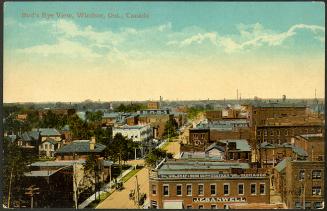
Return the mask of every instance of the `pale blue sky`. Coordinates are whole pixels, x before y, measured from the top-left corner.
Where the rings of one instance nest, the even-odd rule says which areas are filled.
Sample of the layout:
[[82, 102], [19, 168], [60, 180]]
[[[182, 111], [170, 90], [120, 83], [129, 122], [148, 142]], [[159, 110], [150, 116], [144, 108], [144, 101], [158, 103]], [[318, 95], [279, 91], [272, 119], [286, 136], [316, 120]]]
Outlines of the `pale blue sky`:
[[[236, 88], [240, 89], [246, 97], [279, 97], [284, 94], [290, 97], [312, 97], [315, 87], [319, 97], [324, 97], [324, 59], [325, 41], [324, 4], [319, 2], [245, 3], [201, 2], [78, 2], [6, 2], [4, 8], [4, 101], [77, 101], [86, 99], [117, 100], [137, 100], [156, 99], [160, 94], [167, 99], [199, 99], [209, 98], [213, 99], [234, 98]], [[117, 13], [125, 18], [76, 18], [78, 12], [97, 13]], [[55, 14], [56, 12], [73, 14], [74, 18], [60, 18], [22, 17], [22, 13]], [[132, 19], [125, 17], [126, 13], [146, 13], [150, 18]], [[35, 78], [39, 78], [39, 83], [35, 85]], [[196, 86], [191, 82], [197, 80]], [[300, 87], [304, 92], [299, 92]]]

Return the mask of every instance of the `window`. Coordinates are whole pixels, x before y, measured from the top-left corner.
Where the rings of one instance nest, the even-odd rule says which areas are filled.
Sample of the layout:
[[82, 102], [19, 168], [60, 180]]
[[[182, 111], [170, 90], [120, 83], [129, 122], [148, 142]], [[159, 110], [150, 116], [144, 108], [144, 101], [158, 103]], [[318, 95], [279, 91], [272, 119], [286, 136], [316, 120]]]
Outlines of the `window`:
[[192, 186], [193, 185], [189, 184], [186, 186], [187, 192], [187, 196], [192, 196]]
[[265, 193], [265, 184], [264, 183], [260, 183], [259, 189], [260, 195], [264, 195]]
[[267, 136], [267, 130], [264, 130], [264, 136]]
[[244, 195], [244, 184], [238, 184], [238, 194], [240, 195]]
[[306, 209], [310, 209], [311, 207], [311, 202], [305, 202], [305, 207]]
[[288, 136], [288, 130], [285, 130], [285, 136]]
[[280, 136], [280, 130], [278, 130], [276, 131], [278, 136]]
[[254, 183], [252, 183], [250, 187], [251, 196], [252, 195], [256, 195], [256, 184]]
[[182, 194], [182, 185], [176, 185], [176, 194], [177, 196], [181, 196]]
[[215, 184], [211, 184], [210, 187], [211, 196], [212, 195], [216, 195], [216, 185]]
[[270, 135], [273, 136], [274, 134], [273, 130], [270, 130]]
[[211, 209], [217, 209], [217, 205], [213, 204], [212, 206], [211, 204]]
[[315, 196], [320, 196], [321, 194], [321, 187], [315, 186], [317, 187], [312, 187], [312, 195]]
[[203, 209], [203, 205], [199, 205], [198, 207], [199, 209]]
[[152, 195], [156, 195], [157, 190], [157, 186], [156, 185], [152, 185]]
[[203, 184], [199, 184], [198, 187], [198, 195], [204, 195], [204, 185]]
[[314, 202], [314, 206], [313, 204], [314, 208], [322, 208], [322, 202]]
[[192, 205], [187, 205], [186, 209], [187, 208], [188, 209], [192, 209]]
[[47, 148], [48, 150], [48, 144], [44, 144], [46, 150]]
[[312, 173], [312, 179], [321, 179], [321, 170], [313, 170]]
[[304, 170], [300, 170], [299, 173], [299, 179], [302, 180], [304, 179], [305, 175], [305, 171]]
[[156, 201], [152, 200], [151, 201], [151, 208], [156, 209], [158, 206]]
[[302, 208], [301, 203], [299, 202], [295, 202], [295, 208]]
[[163, 195], [165, 196], [169, 196], [169, 185], [163, 185]]
[[261, 136], [261, 131], [257, 131], [257, 136]]
[[224, 195], [229, 195], [229, 184], [224, 184]]

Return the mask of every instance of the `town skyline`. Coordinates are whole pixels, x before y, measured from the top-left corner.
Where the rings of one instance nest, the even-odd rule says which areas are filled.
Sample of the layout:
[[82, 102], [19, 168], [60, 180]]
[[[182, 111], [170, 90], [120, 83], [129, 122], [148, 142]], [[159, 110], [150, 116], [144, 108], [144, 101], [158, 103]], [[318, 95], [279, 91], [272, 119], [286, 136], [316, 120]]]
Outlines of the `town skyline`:
[[[153, 2], [146, 5], [137, 3], [129, 3], [127, 8], [124, 2], [99, 2], [95, 4], [86, 2], [72, 3], [15, 3], [7, 2], [5, 6], [4, 19], [4, 102], [82, 101], [86, 99], [109, 101], [144, 99], [157, 99], [159, 95], [171, 100], [182, 98], [186, 100], [202, 99], [204, 94], [210, 99], [234, 98], [237, 87], [244, 98], [252, 98], [256, 96], [263, 98], [279, 98], [284, 94], [289, 98], [314, 98], [314, 89], [318, 98], [324, 98], [324, 74], [325, 48], [324, 5], [316, 2], [300, 2], [292, 4], [274, 3], [231, 3], [211, 2], [191, 3], [184, 7], [182, 2], [167, 3], [163, 2]], [[75, 15], [80, 12], [103, 14], [107, 18], [80, 18]], [[131, 19], [127, 14], [137, 14], [143, 17]], [[75, 16], [73, 18], [56, 16], [57, 13]], [[45, 18], [33, 17], [33, 13], [41, 15], [45, 14]], [[117, 13], [125, 18], [112, 18]], [[279, 16], [274, 16], [278, 10]]]

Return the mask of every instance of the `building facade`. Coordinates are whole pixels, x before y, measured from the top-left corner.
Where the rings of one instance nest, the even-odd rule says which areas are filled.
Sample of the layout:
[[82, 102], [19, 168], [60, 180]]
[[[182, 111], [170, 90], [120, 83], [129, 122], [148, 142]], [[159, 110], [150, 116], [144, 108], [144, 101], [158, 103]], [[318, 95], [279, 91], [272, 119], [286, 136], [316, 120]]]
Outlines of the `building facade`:
[[113, 130], [113, 138], [116, 134], [120, 133], [124, 136], [128, 138], [134, 140], [132, 141], [139, 142], [146, 141], [152, 138], [153, 136], [153, 131], [150, 125], [148, 124], [146, 125], [133, 125], [135, 126], [126, 125], [118, 127], [114, 127]]
[[170, 208], [207, 209], [226, 208], [230, 205], [237, 203], [269, 203], [270, 195], [269, 177], [263, 173], [249, 173], [249, 165], [246, 163], [218, 162], [177, 160], [178, 161], [165, 161], [161, 163], [151, 172], [149, 185], [150, 191], [149, 196], [152, 208]]

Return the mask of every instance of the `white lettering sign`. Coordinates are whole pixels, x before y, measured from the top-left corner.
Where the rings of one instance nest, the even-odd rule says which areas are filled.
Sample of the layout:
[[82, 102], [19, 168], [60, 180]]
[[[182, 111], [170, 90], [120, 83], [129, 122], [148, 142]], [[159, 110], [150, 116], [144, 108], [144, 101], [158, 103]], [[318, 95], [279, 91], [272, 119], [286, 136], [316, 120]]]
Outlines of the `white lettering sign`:
[[210, 203], [223, 202], [246, 202], [246, 198], [242, 197], [218, 197], [204, 198], [196, 197], [198, 198], [193, 198], [193, 202], [197, 203], [200, 202]]

